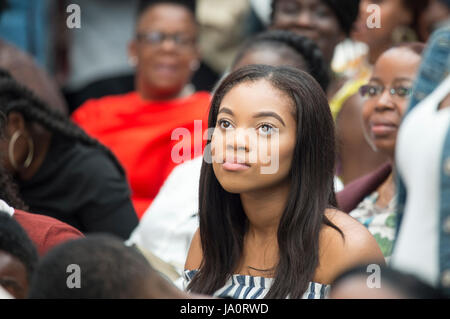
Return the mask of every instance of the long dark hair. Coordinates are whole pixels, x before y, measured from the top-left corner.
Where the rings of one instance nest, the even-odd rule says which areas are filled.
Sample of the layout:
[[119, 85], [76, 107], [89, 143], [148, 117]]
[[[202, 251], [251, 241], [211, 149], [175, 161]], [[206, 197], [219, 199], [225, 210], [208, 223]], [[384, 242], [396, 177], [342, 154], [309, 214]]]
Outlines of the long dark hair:
[[[276, 67], [264, 65], [251, 65], [239, 69], [227, 76], [218, 87], [212, 101], [209, 117], [209, 127], [215, 127], [219, 108], [223, 98], [232, 88], [241, 83], [265, 80], [288, 95], [291, 99], [295, 108], [297, 127], [296, 141], [290, 174], [291, 185], [290, 192], [278, 229], [279, 261], [275, 270], [274, 282], [265, 298], [301, 298], [313, 277], [319, 262], [319, 234], [324, 224], [341, 231], [328, 220], [324, 213], [328, 207], [333, 190], [335, 150], [334, 123], [326, 97], [322, 89], [312, 77], [305, 72], [289, 67]], [[242, 256], [244, 237], [248, 228], [248, 220], [243, 209], [239, 194], [232, 194], [224, 190], [215, 176], [212, 166], [204, 161], [201, 170], [199, 194], [200, 233], [203, 258], [199, 271], [187, 288], [193, 292], [212, 294], [225, 285], [226, 281], [236, 268]], [[210, 151], [208, 146], [205, 151]]]

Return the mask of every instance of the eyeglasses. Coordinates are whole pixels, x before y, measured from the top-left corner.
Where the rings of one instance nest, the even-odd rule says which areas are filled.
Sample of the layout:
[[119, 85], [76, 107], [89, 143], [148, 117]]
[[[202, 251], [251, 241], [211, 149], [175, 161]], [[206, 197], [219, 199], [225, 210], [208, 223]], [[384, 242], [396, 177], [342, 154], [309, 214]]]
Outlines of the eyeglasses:
[[175, 45], [180, 48], [187, 48], [192, 47], [195, 42], [195, 38], [188, 36], [184, 34], [177, 33], [173, 34], [167, 34], [162, 32], [156, 31], [149, 32], [143, 33], [138, 33], [137, 36], [138, 41], [141, 41], [147, 44], [154, 46], [159, 46], [167, 40], [172, 40]]
[[[360, 95], [363, 97], [369, 98], [373, 98], [379, 96], [384, 92], [385, 88], [384, 86], [378, 85], [363, 85], [359, 90]], [[389, 92], [391, 96], [397, 96], [401, 98], [409, 98], [412, 94], [412, 87], [398, 86], [393, 88], [389, 88]]]

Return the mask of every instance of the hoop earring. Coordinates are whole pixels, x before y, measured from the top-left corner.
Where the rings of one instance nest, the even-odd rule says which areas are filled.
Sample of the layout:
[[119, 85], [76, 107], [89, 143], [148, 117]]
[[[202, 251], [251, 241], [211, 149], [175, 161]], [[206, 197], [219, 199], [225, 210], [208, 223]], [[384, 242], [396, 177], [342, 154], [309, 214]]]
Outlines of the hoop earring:
[[[15, 145], [17, 141], [22, 134], [21, 131], [17, 130], [13, 134], [9, 143], [8, 148], [8, 154], [9, 160], [14, 169], [19, 169], [19, 168], [14, 157], [14, 151]], [[33, 160], [34, 154], [34, 144], [31, 138], [29, 137], [27, 138], [28, 148], [28, 153], [27, 157], [24, 162], [23, 165], [24, 168], [28, 168], [31, 164]]]

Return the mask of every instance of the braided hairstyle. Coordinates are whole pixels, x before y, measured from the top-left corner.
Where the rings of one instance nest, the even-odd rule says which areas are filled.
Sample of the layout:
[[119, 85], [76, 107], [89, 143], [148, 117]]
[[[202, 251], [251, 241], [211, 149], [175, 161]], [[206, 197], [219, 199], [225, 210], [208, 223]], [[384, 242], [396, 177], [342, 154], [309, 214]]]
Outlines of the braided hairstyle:
[[307, 65], [307, 71], [320, 85], [325, 92], [327, 89], [330, 82], [330, 71], [328, 66], [324, 59], [321, 51], [314, 41], [306, 37], [297, 34], [291, 31], [281, 30], [269, 30], [258, 35], [251, 39], [241, 48], [234, 61], [233, 66], [237, 64], [244, 56], [247, 53], [253, 49], [263, 46], [269, 46], [274, 48], [272, 49], [289, 48], [301, 56]]
[[79, 127], [74, 123], [65, 115], [60, 112], [50, 108], [31, 91], [19, 83], [4, 69], [0, 69], [0, 111], [6, 115], [13, 111], [18, 112], [23, 116], [26, 121], [31, 122], [35, 122], [40, 124], [53, 133], [64, 137], [75, 142], [80, 142], [85, 145], [96, 147], [105, 152], [118, 168], [122, 175], [125, 175], [125, 171], [111, 151], [95, 139], [89, 136]]

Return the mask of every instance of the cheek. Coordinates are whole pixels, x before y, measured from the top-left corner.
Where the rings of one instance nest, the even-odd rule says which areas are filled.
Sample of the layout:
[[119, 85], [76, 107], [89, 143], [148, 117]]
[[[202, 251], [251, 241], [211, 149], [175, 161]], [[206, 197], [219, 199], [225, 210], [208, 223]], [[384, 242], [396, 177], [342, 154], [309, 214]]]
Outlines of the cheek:
[[374, 102], [372, 101], [367, 101], [365, 102], [364, 102], [362, 110], [362, 119], [364, 123], [367, 123], [369, 120], [372, 114], [374, 107]]

